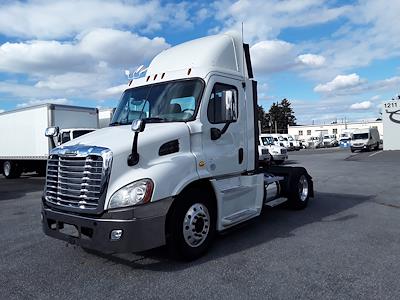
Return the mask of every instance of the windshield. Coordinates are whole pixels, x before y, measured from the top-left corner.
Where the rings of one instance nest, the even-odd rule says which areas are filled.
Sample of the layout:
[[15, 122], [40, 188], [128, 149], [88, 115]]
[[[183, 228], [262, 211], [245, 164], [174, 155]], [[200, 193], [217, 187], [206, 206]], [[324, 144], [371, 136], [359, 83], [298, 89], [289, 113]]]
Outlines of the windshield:
[[284, 140], [282, 136], [280, 136], [278, 137], [279, 141], [283, 141]]
[[292, 136], [288, 136], [288, 140], [291, 141], [293, 141], [294, 140]]
[[168, 122], [187, 121], [194, 118], [196, 109], [199, 104], [203, 88], [203, 82], [199, 79], [193, 80], [183, 80], [143, 86], [129, 89], [124, 92], [111, 122], [110, 126], [131, 124], [134, 119], [148, 119], [148, 122]]
[[261, 137], [262, 142], [264, 146], [271, 145], [273, 145], [274, 144], [273, 139], [272, 137]]
[[353, 138], [354, 140], [363, 139], [368, 139], [368, 133], [362, 133], [360, 134], [353, 134]]

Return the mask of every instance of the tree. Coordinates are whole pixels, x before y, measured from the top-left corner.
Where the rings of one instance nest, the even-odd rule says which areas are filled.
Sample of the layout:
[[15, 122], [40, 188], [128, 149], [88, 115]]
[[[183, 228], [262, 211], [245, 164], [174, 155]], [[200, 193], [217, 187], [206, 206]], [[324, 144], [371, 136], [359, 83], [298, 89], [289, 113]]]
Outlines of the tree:
[[259, 122], [260, 120], [261, 126], [261, 132], [266, 132], [269, 130], [269, 126], [267, 117], [263, 107], [259, 105], [257, 105], [257, 118]]
[[271, 132], [275, 132], [275, 125], [276, 127], [276, 131], [280, 133], [287, 133], [287, 129], [288, 125], [296, 125], [296, 118], [290, 102], [288, 99], [284, 98], [280, 103], [273, 103], [269, 111], [267, 118], [270, 122], [272, 126], [270, 127]]
[[275, 133], [275, 123], [276, 127], [278, 133], [287, 133], [287, 125], [296, 125], [296, 118], [292, 109], [290, 101], [285, 98], [279, 103], [277, 102], [272, 104], [267, 114], [264, 110], [262, 106], [257, 105], [257, 115], [258, 119], [261, 123], [261, 132], [265, 133], [268, 132]]

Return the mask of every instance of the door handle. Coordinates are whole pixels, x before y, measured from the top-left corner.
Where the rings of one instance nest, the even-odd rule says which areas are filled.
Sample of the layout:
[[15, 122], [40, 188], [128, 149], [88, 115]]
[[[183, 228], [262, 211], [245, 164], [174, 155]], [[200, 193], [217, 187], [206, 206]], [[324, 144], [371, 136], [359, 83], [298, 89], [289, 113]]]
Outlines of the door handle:
[[242, 164], [244, 156], [244, 152], [243, 148], [241, 148], [238, 150], [238, 154], [239, 164]]

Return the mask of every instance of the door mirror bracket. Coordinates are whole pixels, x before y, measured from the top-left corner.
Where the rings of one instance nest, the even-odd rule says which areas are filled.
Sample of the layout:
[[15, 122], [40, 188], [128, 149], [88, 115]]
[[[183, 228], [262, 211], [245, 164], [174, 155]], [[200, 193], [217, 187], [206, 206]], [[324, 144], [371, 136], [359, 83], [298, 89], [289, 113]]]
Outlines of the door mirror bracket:
[[211, 128], [210, 130], [211, 140], [216, 140], [220, 138], [227, 130], [229, 126], [229, 125], [234, 121], [230, 120], [226, 122], [224, 126], [221, 130], [217, 128]]

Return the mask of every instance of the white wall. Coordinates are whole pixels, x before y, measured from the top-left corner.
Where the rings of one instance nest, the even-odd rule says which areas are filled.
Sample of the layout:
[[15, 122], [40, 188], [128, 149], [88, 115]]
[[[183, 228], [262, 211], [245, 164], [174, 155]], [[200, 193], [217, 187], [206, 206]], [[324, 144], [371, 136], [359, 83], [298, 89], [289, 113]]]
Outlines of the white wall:
[[392, 100], [382, 104], [382, 113], [383, 125], [385, 132], [385, 138], [383, 142], [383, 150], [400, 150], [400, 100]]
[[307, 139], [312, 136], [318, 136], [322, 134], [336, 134], [337, 139], [339, 139], [341, 133], [345, 131], [350, 131], [356, 129], [375, 127], [377, 127], [380, 134], [381, 138], [383, 138], [383, 126], [382, 121], [375, 121], [373, 122], [353, 122], [344, 124], [344, 123], [335, 124], [319, 125], [310, 125], [292, 126], [288, 126], [288, 133], [292, 135], [301, 140], [303, 139]]

